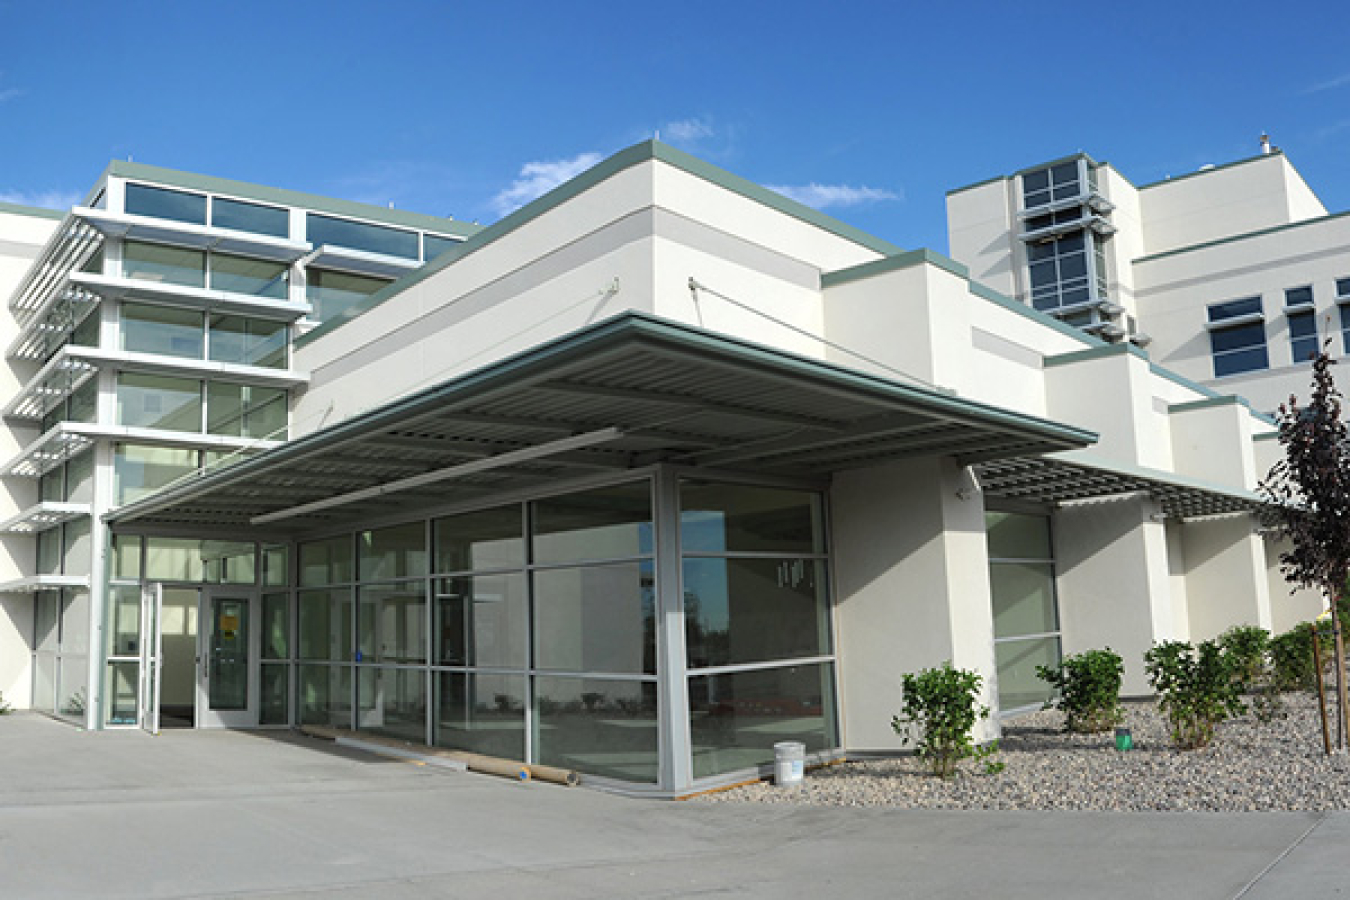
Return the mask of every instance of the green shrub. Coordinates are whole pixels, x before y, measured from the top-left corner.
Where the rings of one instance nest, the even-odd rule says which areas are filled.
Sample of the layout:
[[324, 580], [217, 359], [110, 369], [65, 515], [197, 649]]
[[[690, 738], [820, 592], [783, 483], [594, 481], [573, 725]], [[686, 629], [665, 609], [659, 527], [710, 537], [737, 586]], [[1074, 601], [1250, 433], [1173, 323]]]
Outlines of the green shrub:
[[1219, 636], [1217, 643], [1230, 662], [1234, 678], [1242, 691], [1252, 691], [1267, 683], [1267, 654], [1270, 643], [1270, 633], [1266, 630], [1254, 625], [1235, 625]]
[[[1297, 625], [1288, 631], [1271, 639], [1270, 648], [1273, 681], [1278, 690], [1316, 690], [1316, 673], [1312, 643], [1315, 626], [1308, 621]], [[1329, 658], [1332, 652], [1332, 644], [1328, 627], [1325, 633], [1318, 633], [1324, 654], [1323, 659]]]
[[1052, 705], [1065, 715], [1067, 730], [1084, 733], [1094, 733], [1108, 730], [1124, 719], [1119, 698], [1123, 674], [1123, 660], [1119, 655], [1107, 648], [1068, 656], [1055, 668], [1037, 666], [1037, 676], [1059, 691], [1058, 701], [1047, 704], [1047, 708]]
[[11, 706], [4, 700], [3, 693], [0, 693], [0, 715], [4, 715], [10, 713], [12, 710]]
[[[989, 709], [979, 704], [977, 699], [984, 679], [974, 671], [954, 668], [949, 660], [940, 667], [902, 675], [904, 697], [902, 713], [892, 718], [892, 727], [906, 743], [914, 743], [920, 756], [927, 760], [935, 775], [946, 778], [955, 774], [957, 764], [964, 759], [978, 756], [982, 759], [989, 754], [977, 750], [972, 735], [975, 724], [989, 715]], [[911, 726], [919, 732], [917, 738]]]
[[1233, 663], [1215, 641], [1205, 641], [1196, 646], [1181, 641], [1168, 641], [1156, 645], [1144, 655], [1146, 671], [1150, 683], [1159, 694], [1159, 708], [1168, 722], [1173, 743], [1179, 749], [1197, 749], [1209, 745], [1219, 723], [1245, 711], [1240, 699], [1239, 685], [1234, 678]]

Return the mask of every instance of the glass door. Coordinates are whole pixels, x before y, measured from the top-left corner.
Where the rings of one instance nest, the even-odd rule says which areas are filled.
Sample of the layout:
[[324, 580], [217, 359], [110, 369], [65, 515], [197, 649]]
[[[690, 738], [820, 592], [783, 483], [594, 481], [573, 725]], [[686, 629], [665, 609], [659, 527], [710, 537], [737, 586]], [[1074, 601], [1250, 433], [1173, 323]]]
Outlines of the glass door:
[[259, 665], [261, 629], [257, 627], [257, 596], [252, 591], [223, 587], [210, 587], [202, 589], [199, 637], [197, 715], [197, 727], [256, 727], [259, 721]]
[[162, 683], [162, 649], [160, 624], [162, 616], [162, 586], [158, 583], [142, 584], [140, 607], [140, 645], [138, 727], [152, 734], [158, 734], [160, 730], [160, 703]]

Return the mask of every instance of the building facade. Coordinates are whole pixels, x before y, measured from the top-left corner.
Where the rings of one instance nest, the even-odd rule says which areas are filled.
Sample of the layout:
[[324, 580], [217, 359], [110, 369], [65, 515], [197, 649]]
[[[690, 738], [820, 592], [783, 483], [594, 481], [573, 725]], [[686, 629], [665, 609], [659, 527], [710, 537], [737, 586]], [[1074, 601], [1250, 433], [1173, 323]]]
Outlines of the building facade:
[[[1056, 248], [1054, 295], [1038, 280], [1036, 305], [1021, 301], [1018, 286], [928, 250], [905, 251], [653, 141], [621, 152], [502, 220], [476, 233], [444, 220], [388, 220], [367, 209], [364, 224], [454, 241], [439, 254], [361, 245], [349, 230], [315, 240], [315, 218], [359, 218], [309, 199], [283, 204], [237, 184], [221, 196], [289, 207], [285, 294], [219, 310], [238, 317], [263, 302], [286, 309], [286, 333], [240, 325], [228, 359], [211, 358], [213, 309], [173, 299], [163, 309], [207, 308], [196, 331], [155, 318], [145, 348], [119, 343], [157, 282], [111, 265], [92, 281], [134, 282], [112, 298], [99, 293], [98, 408], [108, 436], [65, 418], [17, 438], [10, 474], [75, 433], [94, 441], [94, 497], [87, 512], [51, 506], [47, 513], [87, 517], [87, 546], [62, 541], [63, 557], [88, 555], [89, 573], [42, 572], [42, 539], [15, 539], [6, 606], [6, 696], [61, 714], [64, 660], [85, 673], [77, 717], [88, 727], [330, 725], [579, 770], [601, 785], [679, 796], [761, 771], [778, 740], [801, 739], [815, 757], [899, 749], [890, 725], [902, 673], [948, 660], [986, 675], [988, 701], [1006, 715], [1045, 699], [1034, 666], [1107, 644], [1127, 658], [1127, 692], [1145, 693], [1141, 655], [1157, 639], [1210, 637], [1241, 621], [1280, 629], [1319, 611], [1317, 597], [1284, 598], [1270, 548], [1250, 517], [1269, 421], [1242, 398], [1201, 384], [1108, 329], [1112, 268], [1085, 261], [1087, 295], [1069, 248]], [[58, 229], [13, 293], [20, 335], [47, 259], [63, 252], [58, 293], [93, 258], [58, 249], [80, 221], [129, 215], [113, 190], [112, 213], [81, 208], [59, 222], [17, 213], [24, 227]], [[326, 265], [357, 278], [397, 278], [327, 310], [308, 289]], [[126, 259], [118, 245], [185, 230], [159, 206], [103, 243], [103, 259]], [[229, 435], [212, 433], [212, 382], [227, 378], [276, 392], [233, 402]], [[1084, 245], [1121, 206], [1099, 187], [1050, 230], [1082, 221]], [[227, 466], [209, 458], [132, 460], [120, 445], [238, 453]], [[67, 650], [64, 607], [51, 645], [52, 591], [86, 591]], [[1078, 195], [1048, 174], [1049, 204], [1070, 204], [1092, 182], [1078, 158]], [[189, 193], [195, 181], [128, 175], [154, 189]], [[201, 425], [143, 438], [168, 413]], [[32, 363], [90, 356], [68, 341]], [[125, 378], [190, 376], [199, 390]], [[1095, 319], [1065, 321], [1084, 302]], [[178, 299], [213, 287], [167, 288]]]

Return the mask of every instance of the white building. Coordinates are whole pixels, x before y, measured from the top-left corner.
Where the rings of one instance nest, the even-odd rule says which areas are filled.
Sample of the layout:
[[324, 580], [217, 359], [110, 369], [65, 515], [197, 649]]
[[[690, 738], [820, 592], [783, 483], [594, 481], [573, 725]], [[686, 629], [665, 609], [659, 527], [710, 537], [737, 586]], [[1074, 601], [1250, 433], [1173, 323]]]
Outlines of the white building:
[[[1127, 692], [1144, 693], [1141, 656], [1156, 639], [1211, 637], [1238, 621], [1281, 629], [1318, 611], [1317, 598], [1287, 598], [1249, 514], [1267, 419], [1128, 343], [1107, 342], [1018, 302], [1018, 284], [925, 250], [906, 252], [657, 142], [623, 151], [496, 224], [471, 235], [444, 221], [401, 224], [465, 240], [302, 334], [307, 293], [295, 284], [320, 260], [366, 256], [317, 242], [292, 212], [286, 242], [294, 336], [287, 365], [288, 441], [267, 445], [251, 434], [236, 446], [265, 451], [196, 476], [197, 459], [117, 495], [117, 433], [95, 465], [92, 539], [64, 554], [90, 557], [87, 611], [71, 616], [72, 649], [52, 637], [37, 549], [13, 543], [0, 691], [61, 712], [42, 675], [76, 658], [88, 673], [82, 717], [89, 728], [142, 723], [173, 712], [198, 725], [279, 726], [319, 722], [579, 769], [600, 782], [675, 796], [740, 778], [769, 762], [775, 740], [801, 739], [815, 755], [894, 750], [900, 674], [947, 660], [986, 674], [990, 702], [1006, 713], [1041, 701], [1034, 665], [1107, 644], [1127, 658]], [[105, 269], [124, 293], [101, 297], [99, 419], [115, 428], [120, 372], [141, 371], [126, 360], [124, 310], [152, 289], [138, 273]], [[32, 277], [20, 278], [12, 305], [25, 328], [31, 306], [68, 293], [84, 260], [53, 255], [93, 213], [79, 209], [61, 223]], [[53, 420], [40, 436], [13, 436], [11, 472], [83, 429]], [[107, 261], [127, 238], [177, 246], [184, 228], [156, 219], [134, 233], [101, 231]], [[13, 226], [39, 238], [55, 224], [18, 213]], [[88, 355], [67, 342], [41, 359]], [[38, 391], [23, 374], [10, 390]]]

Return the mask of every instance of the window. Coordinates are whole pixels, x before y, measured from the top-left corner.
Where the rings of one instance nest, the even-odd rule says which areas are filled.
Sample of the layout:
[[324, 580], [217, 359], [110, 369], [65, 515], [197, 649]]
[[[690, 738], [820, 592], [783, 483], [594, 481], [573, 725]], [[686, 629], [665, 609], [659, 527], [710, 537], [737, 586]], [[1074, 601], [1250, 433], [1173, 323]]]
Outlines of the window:
[[1269, 364], [1260, 296], [1209, 305], [1208, 310], [1210, 337], [1216, 377], [1267, 368]]
[[419, 256], [419, 236], [416, 232], [308, 213], [307, 218], [307, 239], [316, 246], [333, 245], [379, 254], [417, 260]]
[[135, 501], [197, 470], [199, 465], [197, 451], [183, 448], [162, 447], [128, 444], [117, 444], [114, 451], [115, 502], [119, 505]]
[[260, 205], [224, 198], [213, 198], [211, 219], [213, 226], [284, 238], [289, 235], [289, 213], [286, 209]]
[[195, 380], [128, 372], [121, 372], [117, 379], [117, 425], [192, 432], [201, 432], [201, 382]]
[[204, 338], [202, 313], [196, 311], [144, 304], [123, 303], [121, 314], [122, 349], [132, 351], [198, 359], [203, 357]]
[[206, 197], [202, 195], [131, 183], [126, 185], [124, 209], [126, 213], [202, 225], [206, 224]]
[[452, 248], [459, 245], [461, 241], [428, 233], [424, 237], [424, 261], [430, 261]]
[[205, 251], [131, 241], [123, 243], [123, 273], [124, 277], [160, 283], [201, 288], [205, 286]]
[[287, 299], [289, 268], [285, 264], [213, 252], [210, 258], [210, 285], [213, 289], [252, 296], [279, 299]]
[[1285, 290], [1285, 310], [1290, 332], [1291, 354], [1294, 364], [1307, 361], [1317, 354], [1319, 348], [1312, 288], [1307, 286]]
[[1079, 161], [1075, 159], [1046, 168], [1026, 173], [1022, 176], [1025, 208], [1030, 208], [1076, 197], [1081, 194], [1081, 187], [1079, 169]]
[[209, 320], [209, 359], [214, 361], [281, 369], [287, 367], [288, 329], [284, 323], [248, 318], [240, 316], [213, 314]]
[[287, 425], [287, 397], [286, 390], [220, 382], [207, 382], [207, 433], [246, 438], [276, 440], [284, 439]]
[[313, 307], [312, 318], [325, 323], [340, 316], [363, 299], [385, 287], [389, 282], [380, 279], [332, 271], [311, 269], [308, 274], [307, 297]]
[[1084, 233], [1078, 232], [1047, 241], [1031, 244], [1027, 247], [1032, 303], [1035, 309], [1044, 311], [1085, 303], [1091, 300], [1087, 239]]
[[1055, 588], [1054, 562], [1049, 517], [1041, 515], [991, 511], [986, 513], [986, 519], [999, 707], [1004, 711], [1042, 704], [1047, 698], [1048, 688], [1036, 675], [1036, 667], [1043, 665], [1053, 667], [1060, 662], [1060, 635]]

